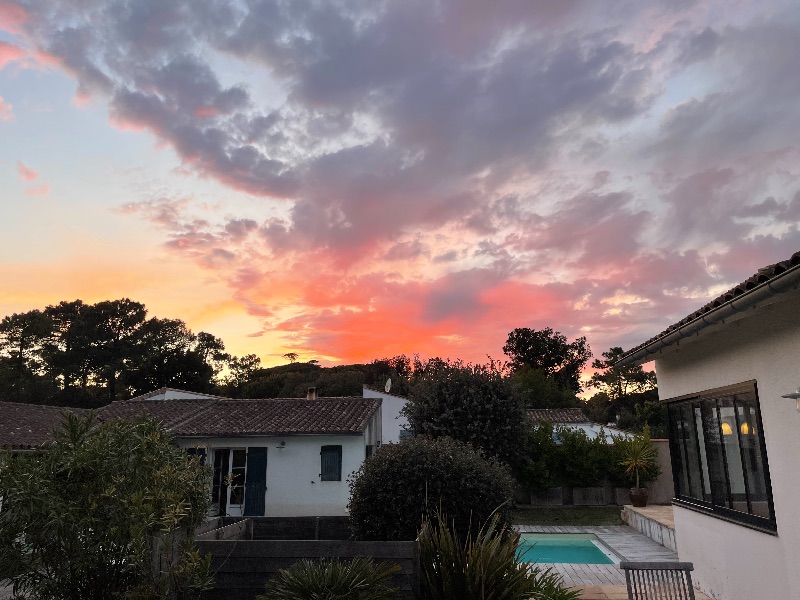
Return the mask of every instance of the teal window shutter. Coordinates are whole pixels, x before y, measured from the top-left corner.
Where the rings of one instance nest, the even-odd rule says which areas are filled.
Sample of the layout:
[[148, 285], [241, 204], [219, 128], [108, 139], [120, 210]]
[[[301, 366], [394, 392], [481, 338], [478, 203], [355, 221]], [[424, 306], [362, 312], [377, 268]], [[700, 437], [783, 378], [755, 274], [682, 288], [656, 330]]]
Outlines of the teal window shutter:
[[320, 477], [321, 481], [341, 481], [342, 461], [342, 445], [327, 445], [321, 447], [321, 470]]

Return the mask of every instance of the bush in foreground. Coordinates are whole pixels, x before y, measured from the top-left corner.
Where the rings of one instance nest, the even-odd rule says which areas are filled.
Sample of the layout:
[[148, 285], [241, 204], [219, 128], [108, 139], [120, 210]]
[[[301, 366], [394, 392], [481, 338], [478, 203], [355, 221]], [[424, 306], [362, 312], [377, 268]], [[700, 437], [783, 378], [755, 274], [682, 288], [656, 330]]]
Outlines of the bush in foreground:
[[498, 515], [493, 516], [474, 536], [469, 534], [463, 542], [447, 523], [446, 517], [437, 515], [434, 520], [426, 524], [420, 536], [420, 564], [421, 572], [420, 595], [423, 600], [482, 600], [489, 598], [500, 600], [578, 600], [579, 592], [567, 588], [559, 575], [547, 569], [543, 570], [520, 561], [517, 555], [519, 534], [500, 525]]
[[[62, 432], [57, 432], [55, 442], [40, 452], [0, 456], [0, 495], [3, 499], [3, 509], [0, 513], [0, 580], [10, 578], [16, 596], [37, 600], [61, 600], [109, 598], [185, 599], [187, 592], [209, 586], [209, 561], [201, 558], [193, 546], [191, 532], [204, 519], [208, 505], [206, 494], [206, 470], [175, 445], [165, 430], [154, 419], [144, 418], [133, 422], [117, 421], [98, 426], [91, 417], [83, 419], [70, 414]], [[159, 553], [162, 561], [154, 560], [154, 553]]]
[[436, 509], [451, 515], [458, 535], [466, 536], [468, 531], [477, 529], [496, 510], [502, 525], [510, 520], [510, 505], [514, 483], [507, 467], [495, 459], [486, 459], [469, 445], [446, 437], [436, 438], [417, 436], [399, 443], [384, 446], [361, 467], [350, 479], [351, 497], [348, 505], [352, 530], [357, 540], [415, 540], [423, 520]]
[[337, 558], [322, 561], [302, 560], [296, 562], [288, 568], [280, 571], [267, 583], [265, 595], [259, 596], [257, 600], [389, 600], [393, 598], [396, 590], [388, 586], [388, 580], [391, 575], [399, 570], [398, 566], [386, 563], [374, 563], [371, 558], [358, 557], [351, 560], [341, 560]]

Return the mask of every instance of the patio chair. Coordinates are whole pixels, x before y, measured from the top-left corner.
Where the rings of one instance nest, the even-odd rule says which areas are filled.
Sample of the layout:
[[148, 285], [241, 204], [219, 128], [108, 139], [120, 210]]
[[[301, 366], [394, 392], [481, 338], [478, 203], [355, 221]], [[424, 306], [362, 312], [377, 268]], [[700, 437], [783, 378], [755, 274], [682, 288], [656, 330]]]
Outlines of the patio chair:
[[691, 577], [693, 564], [689, 562], [639, 562], [621, 561], [619, 567], [625, 572], [628, 595], [629, 600], [695, 600], [695, 595]]

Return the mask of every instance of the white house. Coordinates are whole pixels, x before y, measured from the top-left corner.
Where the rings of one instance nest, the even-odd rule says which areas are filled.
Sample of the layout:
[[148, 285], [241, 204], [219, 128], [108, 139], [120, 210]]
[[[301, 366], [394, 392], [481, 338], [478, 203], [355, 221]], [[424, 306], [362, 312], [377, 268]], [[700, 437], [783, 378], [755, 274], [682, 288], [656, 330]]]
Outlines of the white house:
[[255, 399], [229, 399], [166, 388], [131, 400], [114, 402], [98, 411], [100, 420], [127, 418], [143, 413], [151, 414], [176, 436], [178, 446], [203, 456], [213, 470], [211, 494], [214, 514], [233, 516], [346, 516], [349, 496], [348, 478], [376, 448], [381, 437], [381, 399], [355, 397], [318, 398], [312, 391], [307, 398]]
[[595, 439], [602, 433], [607, 442], [611, 442], [614, 435], [628, 438], [633, 437], [630, 433], [612, 426], [595, 423], [585, 416], [581, 408], [559, 408], [555, 409], [527, 409], [528, 419], [535, 423], [548, 422], [555, 427], [565, 427], [571, 429], [583, 431], [589, 439]]
[[761, 269], [757, 274], [648, 341], [625, 353], [617, 364], [638, 364], [655, 360], [660, 400], [668, 405], [670, 443], [675, 486], [674, 515], [679, 559], [695, 563], [694, 579], [703, 591], [717, 600], [800, 599], [800, 519], [796, 513], [800, 492], [800, 404], [786, 397], [798, 390], [800, 379], [800, 251], [790, 259]]
[[381, 443], [396, 443], [411, 435], [408, 419], [401, 412], [408, 402], [407, 398], [363, 384], [363, 397], [368, 398], [381, 398], [381, 426], [382, 432]]

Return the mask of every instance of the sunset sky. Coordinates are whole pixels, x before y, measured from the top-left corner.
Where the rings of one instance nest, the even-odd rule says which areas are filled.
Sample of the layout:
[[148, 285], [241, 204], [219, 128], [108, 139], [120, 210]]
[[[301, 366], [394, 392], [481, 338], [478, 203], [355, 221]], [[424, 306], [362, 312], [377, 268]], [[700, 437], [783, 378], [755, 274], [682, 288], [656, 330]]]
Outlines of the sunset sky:
[[280, 364], [288, 350], [325, 364], [360, 362], [401, 353], [471, 359], [501, 358], [506, 334], [515, 327], [554, 328], [572, 339], [584, 334], [596, 356], [613, 345], [630, 349], [761, 268], [800, 249], [800, 10], [796, 0], [738, 1], [369, 0], [361, 1], [0, 0], [0, 316], [79, 298], [89, 302], [128, 297], [146, 304], [152, 316], [184, 319], [192, 329], [220, 335], [234, 354], [257, 353], [265, 365]]

